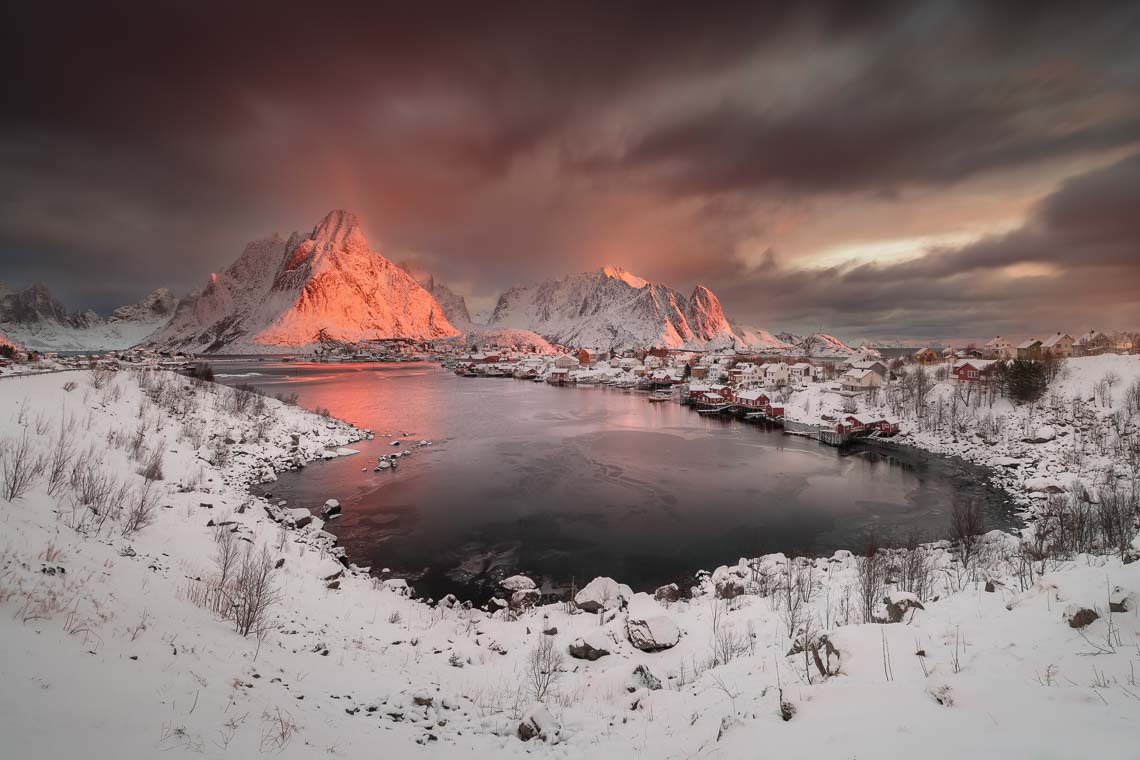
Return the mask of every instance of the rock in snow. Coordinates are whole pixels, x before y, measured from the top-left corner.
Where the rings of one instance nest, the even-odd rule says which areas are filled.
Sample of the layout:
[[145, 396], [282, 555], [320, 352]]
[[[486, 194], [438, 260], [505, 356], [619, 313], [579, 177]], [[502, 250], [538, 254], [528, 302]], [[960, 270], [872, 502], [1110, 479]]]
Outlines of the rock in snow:
[[680, 630], [672, 620], [665, 616], [654, 616], [643, 619], [630, 618], [627, 622], [627, 634], [631, 644], [642, 651], [653, 652], [670, 648], [676, 645], [680, 637]]
[[585, 635], [574, 640], [569, 646], [569, 654], [576, 659], [584, 659], [590, 661], [595, 661], [610, 654], [614, 646], [611, 638], [604, 628], [596, 628]]
[[1069, 604], [1063, 612], [1063, 619], [1068, 622], [1069, 626], [1075, 629], [1084, 628], [1099, 619], [1099, 614], [1091, 609], [1078, 604]]
[[574, 601], [578, 608], [586, 612], [594, 613], [606, 609], [618, 609], [625, 605], [633, 595], [632, 588], [607, 577], [596, 577], [575, 595]]
[[512, 592], [532, 590], [536, 588], [535, 582], [531, 579], [522, 575], [517, 575], [506, 578], [499, 584], [505, 589]]
[[542, 703], [534, 703], [523, 715], [518, 728], [518, 737], [525, 742], [536, 737], [547, 741], [557, 739], [560, 729], [559, 724]]

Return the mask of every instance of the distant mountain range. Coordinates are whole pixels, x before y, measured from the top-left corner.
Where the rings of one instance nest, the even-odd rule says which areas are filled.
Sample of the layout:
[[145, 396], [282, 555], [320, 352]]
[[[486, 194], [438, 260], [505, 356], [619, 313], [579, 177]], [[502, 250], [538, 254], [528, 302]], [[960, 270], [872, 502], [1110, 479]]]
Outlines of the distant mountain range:
[[72, 312], [53, 296], [44, 284], [36, 284], [15, 292], [0, 282], [0, 332], [16, 343], [31, 349], [45, 351], [121, 350], [138, 344], [169, 322], [178, 305], [178, 300], [167, 289], [159, 289], [135, 304], [118, 308], [105, 318], [92, 311]]
[[352, 342], [389, 338], [434, 339], [465, 335], [486, 342], [508, 340], [513, 344], [555, 344], [612, 349], [662, 347], [702, 350], [723, 348], [790, 349], [815, 357], [852, 352], [833, 336], [779, 334], [729, 321], [715, 293], [700, 284], [687, 296], [663, 284], [654, 283], [615, 266], [507, 289], [486, 319], [472, 318], [464, 298], [430, 275], [420, 281], [370, 247], [353, 213], [333, 210], [308, 233], [270, 236], [250, 243], [230, 268], [211, 275], [204, 289], [180, 301], [164, 288], [103, 318], [93, 312], [71, 312], [40, 284], [14, 292], [0, 284], [0, 332], [26, 347], [43, 350], [123, 349], [140, 343], [157, 349], [204, 353], [274, 353], [312, 349], [323, 340]]

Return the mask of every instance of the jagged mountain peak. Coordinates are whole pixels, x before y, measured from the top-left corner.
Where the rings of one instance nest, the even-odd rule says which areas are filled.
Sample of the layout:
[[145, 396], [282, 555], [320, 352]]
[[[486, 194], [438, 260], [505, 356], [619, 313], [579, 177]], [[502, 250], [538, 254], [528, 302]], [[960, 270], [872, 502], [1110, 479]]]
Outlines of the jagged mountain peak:
[[622, 281], [631, 287], [637, 289], [641, 289], [649, 285], [648, 281], [631, 273], [619, 266], [605, 265], [598, 270], [601, 274], [608, 278]]
[[351, 342], [388, 338], [430, 339], [458, 334], [434, 298], [405, 271], [371, 249], [354, 214], [340, 209], [328, 213], [307, 235], [295, 233], [287, 240], [275, 235], [248, 244], [239, 259], [188, 304], [151, 343], [164, 348], [212, 352], [272, 352], [311, 347], [319, 340], [330, 339]]
[[319, 244], [326, 243], [335, 247], [341, 247], [349, 245], [362, 246], [367, 249], [368, 245], [360, 226], [359, 221], [356, 215], [347, 211], [338, 209], [329, 212], [314, 228], [310, 239]]
[[531, 330], [556, 343], [604, 348], [659, 347], [708, 349], [734, 346], [744, 342], [732, 329], [715, 294], [703, 286], [696, 286], [690, 299], [668, 286], [651, 282], [618, 267], [608, 266], [589, 272], [575, 274], [533, 285], [512, 287], [501, 295], [489, 322], [491, 326]]

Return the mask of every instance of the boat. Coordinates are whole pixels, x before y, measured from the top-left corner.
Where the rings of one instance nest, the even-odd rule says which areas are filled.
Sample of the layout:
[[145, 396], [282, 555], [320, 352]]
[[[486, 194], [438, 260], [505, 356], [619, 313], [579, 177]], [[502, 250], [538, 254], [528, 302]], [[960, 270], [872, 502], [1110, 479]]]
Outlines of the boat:
[[647, 398], [649, 402], [666, 402], [672, 400], [671, 394], [658, 391], [650, 394]]

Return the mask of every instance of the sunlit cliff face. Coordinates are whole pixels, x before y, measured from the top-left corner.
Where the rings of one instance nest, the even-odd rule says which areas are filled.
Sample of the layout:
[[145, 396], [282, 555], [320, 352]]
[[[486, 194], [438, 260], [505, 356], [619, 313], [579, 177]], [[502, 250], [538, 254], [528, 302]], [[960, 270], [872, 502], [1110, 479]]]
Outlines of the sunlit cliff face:
[[228, 264], [247, 242], [339, 206], [357, 211], [372, 245], [464, 291], [475, 309], [490, 307], [501, 290], [514, 283], [613, 265], [687, 292], [698, 282], [712, 289], [735, 320], [794, 330], [820, 326], [846, 337], [933, 338], [1134, 326], [1140, 319], [1128, 282], [1134, 282], [1139, 139], [1140, 9], [1133, 3], [1041, 9], [945, 2], [887, 8], [866, 4], [715, 5], [620, 3], [436, 7], [306, 8], [255, 2], [233, 7], [143, 5], [132, 9], [19, 7], [9, 25], [23, 32], [0, 52], [10, 71], [0, 140], [0, 273], [14, 286], [43, 278], [73, 306], [117, 307], [162, 284], [185, 292]]

